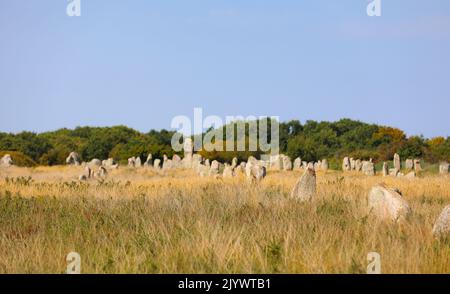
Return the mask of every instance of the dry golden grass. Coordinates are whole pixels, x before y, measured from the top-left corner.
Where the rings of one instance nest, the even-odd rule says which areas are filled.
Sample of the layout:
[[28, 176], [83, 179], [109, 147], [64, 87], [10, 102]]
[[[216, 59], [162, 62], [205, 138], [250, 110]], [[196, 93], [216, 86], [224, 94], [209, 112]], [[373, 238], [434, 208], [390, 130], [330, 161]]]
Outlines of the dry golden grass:
[[[80, 253], [82, 259], [81, 270], [85, 273], [365, 273], [367, 264], [367, 254], [372, 251], [381, 253], [382, 273], [450, 273], [450, 242], [435, 240], [431, 234], [432, 225], [444, 206], [450, 203], [450, 181], [448, 177], [430, 176], [413, 180], [395, 178], [367, 177], [357, 174], [344, 174], [337, 172], [318, 173], [318, 198], [310, 203], [299, 203], [287, 198], [301, 172], [272, 172], [258, 185], [248, 184], [243, 178], [225, 179], [199, 178], [190, 170], [159, 172], [144, 168], [137, 170], [123, 168], [112, 171], [105, 182], [91, 181], [82, 184], [75, 179], [82, 171], [81, 167], [39, 167], [31, 169], [14, 168], [0, 169], [0, 273], [63, 273], [66, 267], [65, 257], [71, 250]], [[369, 216], [365, 207], [369, 188], [382, 181], [401, 189], [412, 208], [413, 214], [405, 225], [381, 223]]]

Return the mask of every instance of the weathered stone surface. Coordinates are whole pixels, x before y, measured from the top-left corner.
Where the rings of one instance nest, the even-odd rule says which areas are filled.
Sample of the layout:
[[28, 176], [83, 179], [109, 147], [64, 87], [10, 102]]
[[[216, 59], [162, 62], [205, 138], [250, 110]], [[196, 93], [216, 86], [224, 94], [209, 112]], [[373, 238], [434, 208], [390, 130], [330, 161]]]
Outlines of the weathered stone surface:
[[296, 170], [302, 169], [301, 168], [302, 162], [300, 157], [297, 157], [294, 161], [293, 165], [293, 169]]
[[314, 164], [313, 162], [313, 167], [315, 171], [318, 171], [320, 168], [320, 163], [319, 162], [315, 162]]
[[188, 156], [192, 156], [194, 151], [194, 145], [192, 139], [188, 137], [187, 137], [185, 138], [184, 139], [183, 149], [184, 153], [184, 157]]
[[314, 197], [316, 193], [316, 174], [314, 169], [310, 167], [308, 167], [295, 185], [291, 193], [291, 198], [293, 198], [302, 201], [308, 201], [314, 198]]
[[449, 173], [449, 166], [450, 166], [448, 162], [441, 162], [439, 168], [439, 173], [445, 175]]
[[142, 164], [141, 159], [138, 155], [135, 159], [135, 167], [137, 168], [142, 167]]
[[227, 164], [226, 164], [224, 168], [223, 175], [224, 178], [230, 178], [235, 176], [235, 173], [233, 167]]
[[92, 166], [96, 166], [98, 167], [102, 165], [102, 162], [98, 159], [95, 158], [91, 160], [88, 165]]
[[146, 160], [144, 164], [144, 166], [151, 167], [153, 166], [153, 157], [151, 153], [149, 153]]
[[421, 160], [419, 159], [414, 159], [414, 169], [416, 173], [420, 172], [422, 169], [421, 164]]
[[163, 167], [161, 167], [165, 170], [172, 169], [173, 167], [173, 163], [171, 159], [167, 159], [167, 158], [166, 156], [166, 160], [163, 161]]
[[362, 170], [363, 174], [367, 175], [368, 176], [374, 176], [375, 174], [375, 167], [373, 162], [368, 161], [364, 161], [362, 165]]
[[0, 162], [0, 166], [5, 167], [9, 167], [13, 165], [13, 161], [11, 156], [10, 154], [6, 154], [1, 158]]
[[371, 213], [384, 220], [396, 221], [405, 220], [411, 212], [410, 206], [406, 200], [402, 196], [398, 189], [389, 188], [384, 184], [380, 184], [373, 187], [370, 192], [368, 198], [368, 206]]
[[350, 161], [348, 157], [345, 157], [343, 160], [342, 165], [342, 169], [343, 171], [347, 171], [351, 170], [351, 166]]
[[248, 180], [254, 182], [258, 182], [262, 180], [266, 175], [266, 167], [258, 165], [258, 164], [251, 160], [247, 162], [245, 169], [246, 176]]
[[329, 165], [327, 159], [323, 159], [321, 162], [321, 169], [325, 171], [327, 171], [329, 169]]
[[355, 171], [360, 172], [362, 169], [362, 165], [363, 165], [361, 160], [359, 159], [358, 158], [355, 162]]
[[132, 158], [128, 158], [128, 167], [133, 168], [135, 167], [135, 163], [136, 159], [135, 157], [130, 157]]
[[238, 165], [238, 160], [235, 156], [232, 160], [231, 167], [234, 168]]
[[100, 168], [99, 166], [98, 175], [99, 177], [103, 178], [107, 177], [108, 173], [105, 167], [101, 166]]
[[[272, 169], [277, 170], [281, 170], [283, 167], [283, 159], [281, 155], [277, 154], [278, 155], [271, 155], [270, 158], [270, 162], [269, 167]], [[251, 161], [250, 160], [250, 157], [249, 159], [247, 162]]]
[[78, 153], [76, 152], [71, 152], [67, 158], [66, 159], [66, 164], [71, 165], [76, 165], [76, 166], [80, 165], [80, 157]]
[[394, 168], [390, 168], [392, 169], [389, 169], [389, 175], [395, 177], [397, 177], [399, 173], [400, 172], [396, 169]]
[[206, 159], [204, 163], [204, 165], [210, 167], [211, 166], [210, 161], [209, 159]]
[[209, 175], [209, 173], [210, 167], [202, 164], [200, 163], [196, 168], [197, 174], [201, 177], [205, 177]]
[[219, 170], [220, 166], [219, 162], [217, 160], [213, 160], [210, 167], [209, 174], [211, 176], [213, 176], [219, 174]]
[[446, 237], [450, 236], [450, 204], [443, 209], [443, 210], [437, 219], [433, 227], [432, 231], [433, 235], [437, 238]]
[[191, 167], [189, 168], [197, 169], [197, 167], [201, 164], [202, 160], [203, 160], [201, 155], [197, 154], [193, 154], [192, 156], [192, 160], [191, 161], [189, 165], [189, 163], [185, 164], [185, 167], [187, 168]]
[[153, 163], [153, 167], [156, 169], [160, 169], [161, 167], [161, 160], [157, 158], [158, 159], [155, 159]]
[[394, 168], [398, 170], [399, 172], [401, 169], [401, 162], [399, 154], [395, 153], [394, 156], [393, 163], [394, 161]]
[[302, 169], [307, 169], [309, 163], [306, 161], [302, 161]]
[[356, 162], [354, 158], [350, 158], [350, 168], [351, 170], [355, 170], [356, 168]]
[[86, 166], [84, 170], [84, 174], [83, 175], [88, 179], [92, 177], [93, 175], [93, 173], [90, 167], [88, 166]]
[[119, 164], [115, 162], [116, 161], [112, 158], [108, 158], [110, 159], [104, 160], [102, 162], [102, 166], [108, 169], [117, 169], [119, 166]]
[[289, 157], [285, 155], [282, 156], [283, 170], [285, 171], [289, 171], [293, 169], [291, 168], [293, 168], [291, 159]]
[[412, 159], [406, 159], [405, 164], [405, 169], [410, 170], [412, 170], [414, 167], [414, 163]]
[[382, 171], [383, 177], [387, 176], [389, 175], [389, 171], [388, 164], [387, 162], [383, 162]]

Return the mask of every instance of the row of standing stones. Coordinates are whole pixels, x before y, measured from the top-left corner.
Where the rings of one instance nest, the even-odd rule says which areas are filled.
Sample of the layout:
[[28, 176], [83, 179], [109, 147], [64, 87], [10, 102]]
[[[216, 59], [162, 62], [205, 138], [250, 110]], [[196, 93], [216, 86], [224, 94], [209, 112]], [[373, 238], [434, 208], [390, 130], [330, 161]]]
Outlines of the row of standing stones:
[[[316, 162], [306, 162], [297, 157], [293, 163], [288, 156], [281, 154], [259, 160], [250, 156], [247, 161], [239, 164], [237, 158], [233, 159], [231, 164], [223, 164], [215, 160], [211, 162], [207, 159], [203, 159], [200, 155], [193, 153], [192, 142], [186, 140], [183, 159], [176, 154], [170, 160], [166, 155], [162, 159], [153, 159], [151, 153], [143, 164], [140, 157], [133, 157], [128, 159], [128, 168], [150, 167], [156, 169], [191, 168], [195, 170], [199, 176], [203, 177], [207, 176], [220, 177], [220, 170], [223, 178], [230, 178], [242, 173], [252, 183], [261, 181], [265, 176], [268, 168], [275, 170], [305, 170], [291, 191], [290, 198], [305, 202], [315, 200], [317, 186], [316, 175], [317, 170], [328, 170], [328, 163], [326, 159]], [[380, 219], [395, 222], [407, 222], [408, 217], [412, 212], [409, 204], [398, 189], [391, 188], [382, 183], [372, 187], [368, 195], [368, 211]], [[84, 172], [78, 179], [85, 180], [92, 178], [106, 178], [109, 169], [116, 169], [120, 166], [112, 159], [102, 160], [94, 159], [87, 163], [80, 161], [80, 156], [75, 152], [71, 152], [65, 162], [70, 165], [85, 166]], [[375, 175], [375, 168], [372, 160], [366, 161], [345, 157], [342, 166], [343, 171], [357, 171], [369, 176]], [[437, 219], [432, 230], [433, 235], [437, 238], [445, 237], [450, 235], [450, 205], [447, 205]], [[388, 169], [388, 162], [383, 163], [383, 176], [402, 176], [400, 156], [396, 153], [393, 160], [394, 169]], [[411, 177], [421, 170], [420, 160], [406, 159], [405, 164], [405, 170], [413, 170], [404, 177]], [[0, 166], [9, 166], [13, 164], [11, 156], [5, 154], [0, 161]], [[449, 163], [440, 163], [440, 174], [449, 174]]]

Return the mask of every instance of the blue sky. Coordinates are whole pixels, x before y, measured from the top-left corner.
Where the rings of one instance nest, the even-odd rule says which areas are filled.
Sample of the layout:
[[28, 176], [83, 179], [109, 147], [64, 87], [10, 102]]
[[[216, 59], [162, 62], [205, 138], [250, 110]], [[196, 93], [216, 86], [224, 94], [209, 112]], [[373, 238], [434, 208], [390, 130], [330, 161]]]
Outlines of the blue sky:
[[26, 130], [38, 132], [82, 125], [103, 126], [123, 124], [141, 130], [169, 128], [173, 117], [179, 115], [193, 116], [193, 107], [202, 107], [205, 115], [274, 115], [285, 121], [292, 119], [337, 120], [344, 117], [398, 127], [410, 134], [422, 134], [427, 137], [450, 134], [450, 0], [382, 0], [382, 17], [368, 17], [366, 13], [367, 0], [272, 0], [177, 0], [81, 0], [81, 17], [67, 17], [65, 0], [0, 0], [0, 131], [15, 132]]

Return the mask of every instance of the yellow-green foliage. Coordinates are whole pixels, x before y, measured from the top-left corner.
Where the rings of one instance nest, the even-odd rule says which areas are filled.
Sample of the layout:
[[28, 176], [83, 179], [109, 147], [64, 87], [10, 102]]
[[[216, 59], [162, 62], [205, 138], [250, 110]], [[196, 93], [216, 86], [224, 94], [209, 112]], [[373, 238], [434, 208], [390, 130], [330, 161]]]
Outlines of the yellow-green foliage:
[[25, 167], [29, 167], [36, 166], [36, 162], [35, 162], [28, 156], [20, 152], [14, 151], [0, 151], [0, 158], [7, 154], [10, 154], [13, 161], [14, 165]]
[[[91, 180], [81, 183], [76, 180], [83, 167], [49, 167], [0, 169], [0, 273], [63, 273], [66, 268], [65, 256], [73, 250], [81, 254], [81, 272], [88, 273], [365, 273], [368, 253], [374, 251], [381, 253], [382, 273], [450, 273], [450, 243], [433, 239], [431, 232], [432, 225], [444, 206], [450, 203], [450, 180], [446, 177], [430, 176], [413, 180], [378, 176], [366, 177], [359, 174], [334, 172], [318, 172], [318, 184], [317, 199], [310, 203], [299, 203], [287, 197], [302, 172], [272, 172], [258, 185], [249, 184], [241, 177], [230, 179], [198, 178], [192, 171], [155, 171], [146, 168], [136, 169], [121, 168], [111, 171], [106, 181]], [[400, 189], [414, 211], [407, 223], [400, 225], [381, 223], [368, 215], [366, 199], [370, 187], [382, 181]]]

